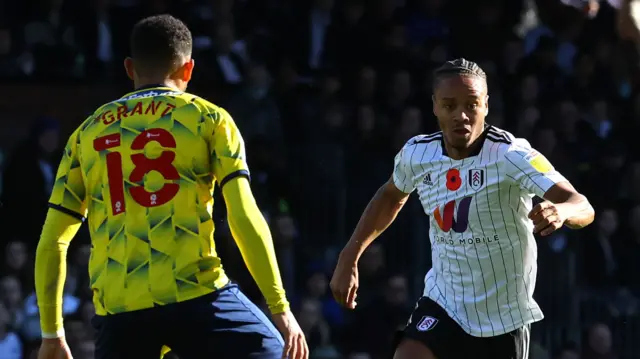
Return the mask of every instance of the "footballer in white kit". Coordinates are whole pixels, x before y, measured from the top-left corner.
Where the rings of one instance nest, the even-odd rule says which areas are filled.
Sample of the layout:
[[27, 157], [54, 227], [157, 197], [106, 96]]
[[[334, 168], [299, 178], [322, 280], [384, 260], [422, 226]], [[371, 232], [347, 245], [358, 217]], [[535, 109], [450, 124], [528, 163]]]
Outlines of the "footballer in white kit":
[[[465, 359], [469, 358], [524, 359], [528, 357], [530, 324], [543, 319], [543, 315], [533, 296], [537, 271], [537, 251], [534, 234], [547, 235], [564, 225], [580, 229], [593, 221], [594, 212], [591, 206], [551, 164], [525, 140], [485, 123], [488, 107], [486, 75], [477, 64], [463, 59], [457, 59], [446, 63], [435, 72], [433, 107], [442, 132], [417, 136], [408, 141], [396, 157], [394, 170], [390, 180], [380, 188], [365, 210], [349, 242], [342, 251], [331, 285], [335, 298], [344, 305], [354, 309], [358, 282], [357, 261], [366, 248], [393, 220], [411, 193], [416, 191], [430, 222], [430, 237], [432, 252], [432, 267], [426, 275], [424, 293], [399, 338], [394, 359]], [[535, 195], [544, 198], [543, 202], [533, 208], [532, 199]]]

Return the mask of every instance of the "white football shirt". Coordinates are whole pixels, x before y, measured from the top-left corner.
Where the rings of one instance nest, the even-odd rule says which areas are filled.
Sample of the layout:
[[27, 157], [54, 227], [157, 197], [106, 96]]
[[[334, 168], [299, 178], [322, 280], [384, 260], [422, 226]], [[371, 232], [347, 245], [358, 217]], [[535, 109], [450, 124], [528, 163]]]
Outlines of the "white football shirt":
[[438, 303], [470, 335], [481, 337], [497, 336], [543, 319], [543, 315], [533, 296], [537, 272], [537, 248], [533, 234], [533, 225], [527, 216], [532, 207], [532, 198], [536, 195], [540, 197], [556, 183], [566, 181], [541, 154], [531, 148], [528, 142], [490, 125], [483, 134], [483, 144], [472, 156], [458, 161], [448, 157], [444, 148], [442, 133], [417, 136], [409, 140], [395, 158], [393, 181], [400, 190], [408, 194], [416, 189], [424, 210], [430, 218], [430, 238], [432, 250], [432, 269], [426, 274], [424, 295]]

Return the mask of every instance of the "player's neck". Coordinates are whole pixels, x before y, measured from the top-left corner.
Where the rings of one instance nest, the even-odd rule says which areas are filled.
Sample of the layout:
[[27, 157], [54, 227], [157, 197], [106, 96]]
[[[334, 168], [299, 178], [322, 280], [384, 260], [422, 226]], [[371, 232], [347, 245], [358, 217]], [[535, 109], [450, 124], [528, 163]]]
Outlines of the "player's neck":
[[482, 132], [470, 145], [464, 148], [457, 148], [452, 146], [445, 140], [443, 140], [443, 144], [448, 157], [454, 160], [460, 160], [476, 155], [479, 151], [484, 142], [484, 132]]
[[178, 86], [174, 80], [165, 78], [143, 78], [134, 81], [134, 86], [136, 90], [145, 88], [156, 87], [166, 87], [173, 88], [179, 90]]

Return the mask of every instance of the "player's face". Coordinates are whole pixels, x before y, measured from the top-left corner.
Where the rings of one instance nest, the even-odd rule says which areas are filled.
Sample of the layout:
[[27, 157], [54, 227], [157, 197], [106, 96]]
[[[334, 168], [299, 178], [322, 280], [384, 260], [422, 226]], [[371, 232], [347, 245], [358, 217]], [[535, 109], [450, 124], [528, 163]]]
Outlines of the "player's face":
[[438, 120], [439, 126], [447, 143], [455, 149], [467, 149], [480, 136], [484, 129], [485, 118], [488, 113], [488, 103], [487, 86], [485, 80], [474, 76], [464, 76], [454, 75], [440, 80], [435, 89], [433, 99], [433, 111]]

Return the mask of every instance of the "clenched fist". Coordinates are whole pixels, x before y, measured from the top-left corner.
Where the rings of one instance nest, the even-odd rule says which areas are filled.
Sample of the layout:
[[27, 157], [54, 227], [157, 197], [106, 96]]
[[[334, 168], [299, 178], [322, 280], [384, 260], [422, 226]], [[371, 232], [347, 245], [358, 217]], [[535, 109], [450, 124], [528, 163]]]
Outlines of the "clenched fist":
[[532, 220], [534, 225], [533, 233], [538, 233], [543, 236], [547, 236], [563, 226], [567, 218], [563, 213], [561, 204], [555, 204], [549, 201], [544, 201], [535, 206], [528, 215], [528, 218]]

